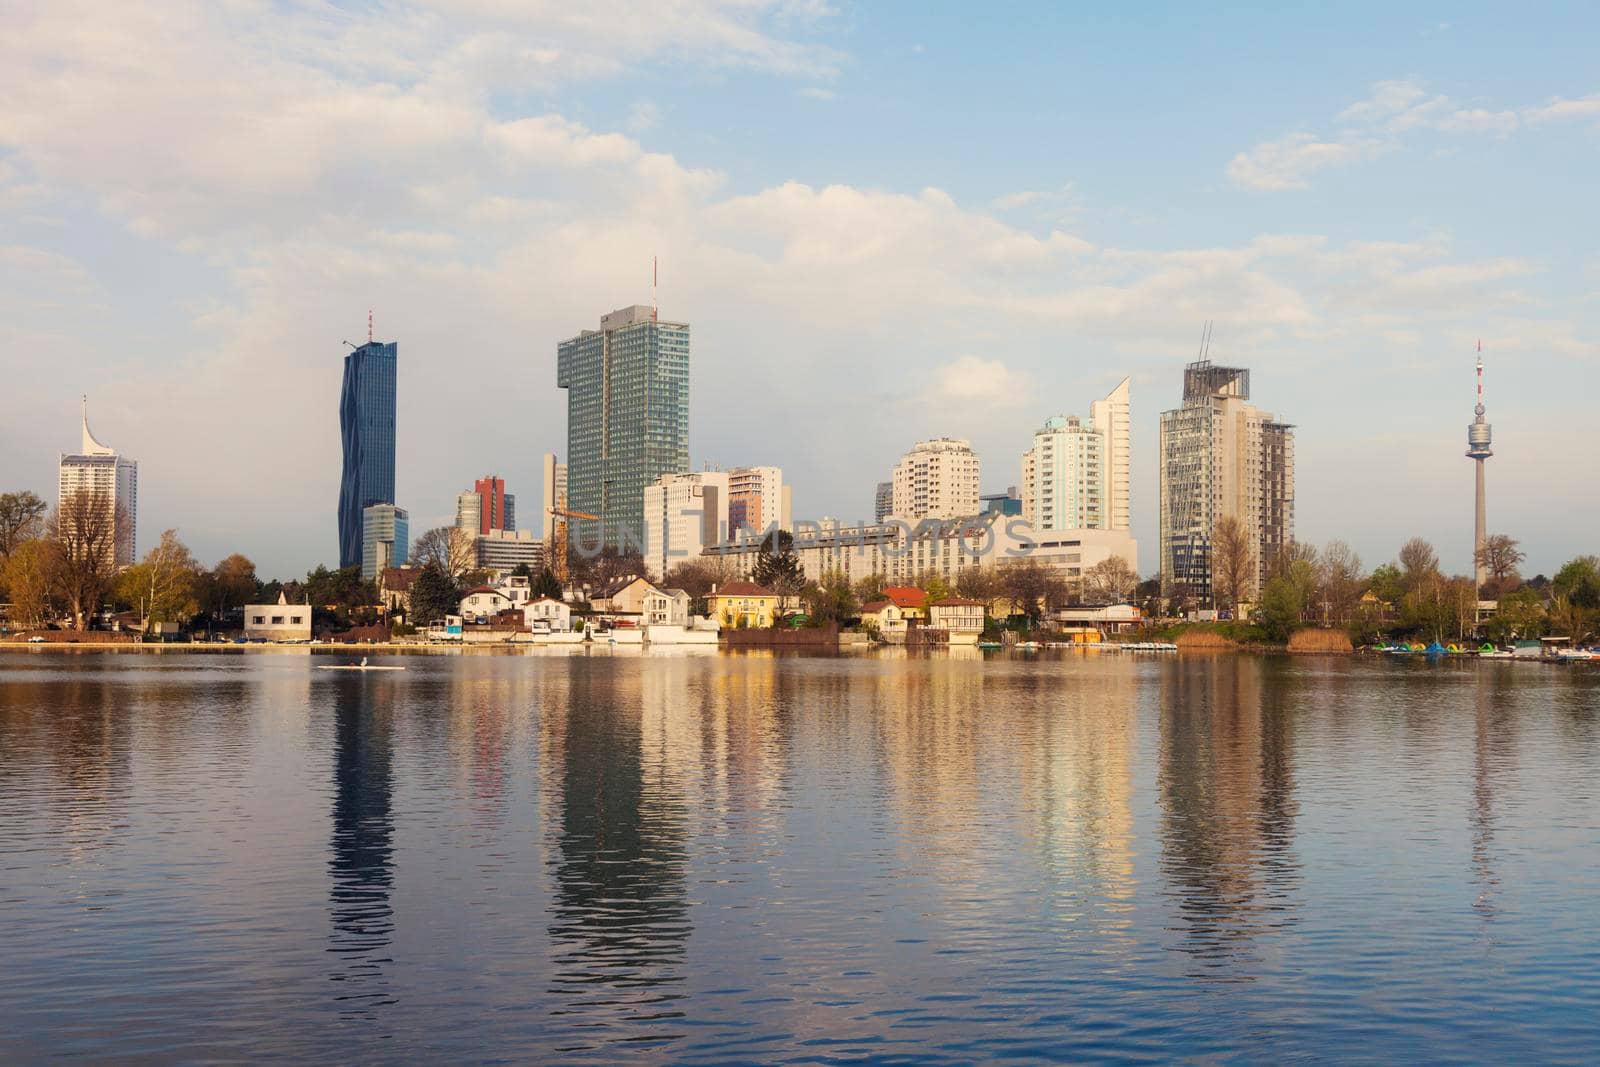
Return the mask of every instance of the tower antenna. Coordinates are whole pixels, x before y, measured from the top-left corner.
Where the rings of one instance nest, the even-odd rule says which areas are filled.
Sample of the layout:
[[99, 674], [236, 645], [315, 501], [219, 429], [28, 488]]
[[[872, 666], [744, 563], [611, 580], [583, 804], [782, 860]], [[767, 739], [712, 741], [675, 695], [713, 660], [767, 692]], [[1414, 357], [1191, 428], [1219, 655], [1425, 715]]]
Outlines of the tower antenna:
[[368, 321], [368, 342], [369, 344], [373, 342], [373, 311], [369, 306]]
[[658, 321], [658, 303], [657, 296], [658, 274], [658, 258], [652, 255], [652, 322]]

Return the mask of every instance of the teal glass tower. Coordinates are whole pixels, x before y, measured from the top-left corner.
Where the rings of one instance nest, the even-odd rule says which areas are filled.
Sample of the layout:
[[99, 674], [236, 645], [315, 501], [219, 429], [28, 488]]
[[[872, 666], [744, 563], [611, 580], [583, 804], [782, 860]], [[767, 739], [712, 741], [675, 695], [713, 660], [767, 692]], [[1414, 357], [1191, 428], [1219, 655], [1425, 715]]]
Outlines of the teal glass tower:
[[574, 519], [570, 524], [572, 545], [594, 547], [602, 542], [624, 548], [642, 548], [644, 533], [644, 489], [663, 474], [686, 472], [689, 466], [688, 433], [690, 330], [688, 324], [659, 321], [653, 308], [637, 305], [603, 315], [599, 331], [587, 330], [558, 345], [557, 385], [568, 391], [567, 508], [599, 517], [600, 521]]
[[343, 456], [338, 512], [339, 564], [341, 568], [363, 564], [363, 510], [374, 504], [394, 504], [395, 498], [397, 343], [368, 342], [346, 355], [340, 405], [340, 421]]

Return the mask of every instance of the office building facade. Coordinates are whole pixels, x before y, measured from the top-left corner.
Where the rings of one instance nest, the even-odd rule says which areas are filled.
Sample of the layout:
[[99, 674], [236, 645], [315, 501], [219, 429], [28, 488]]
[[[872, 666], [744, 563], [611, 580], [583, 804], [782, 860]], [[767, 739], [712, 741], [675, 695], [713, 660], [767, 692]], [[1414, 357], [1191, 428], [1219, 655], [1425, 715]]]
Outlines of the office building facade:
[[644, 560], [650, 573], [658, 580], [663, 580], [668, 572], [679, 564], [699, 557], [705, 547], [714, 545], [727, 536], [730, 476], [728, 472], [707, 471], [664, 475], [645, 490], [643, 511], [645, 538]]
[[343, 456], [338, 512], [339, 559], [341, 568], [364, 564], [362, 511], [375, 504], [393, 504], [395, 500], [397, 364], [397, 344], [370, 341], [345, 356], [340, 405], [340, 421]]
[[1243, 599], [1254, 601], [1277, 554], [1294, 540], [1294, 428], [1249, 403], [1250, 377], [1248, 369], [1218, 366], [1204, 358], [1185, 367], [1182, 406], [1162, 413], [1160, 424], [1160, 533], [1161, 575], [1164, 593], [1211, 602], [1211, 545], [1217, 521], [1230, 516], [1242, 523], [1252, 554], [1252, 579]]
[[637, 305], [602, 315], [600, 330], [587, 330], [557, 346], [557, 384], [568, 391], [567, 498], [570, 509], [600, 516], [600, 521], [574, 520], [572, 539], [587, 546], [604, 542], [636, 549], [643, 535], [645, 489], [663, 475], [685, 471], [689, 468], [688, 432], [690, 329], [687, 323], [660, 322], [652, 308]]
[[58, 466], [58, 504], [64, 505], [76, 494], [88, 493], [103, 501], [118, 525], [114, 532], [112, 553], [116, 567], [128, 566], [137, 561], [138, 465], [135, 460], [118, 454], [115, 449], [100, 442], [92, 435], [87, 418], [87, 397], [83, 401], [80, 453], [60, 455]]
[[376, 580], [385, 568], [403, 566], [409, 558], [409, 516], [407, 511], [392, 504], [382, 503], [367, 506], [362, 512], [362, 539], [361, 572], [363, 579]]
[[938, 438], [920, 442], [900, 459], [895, 468], [892, 486], [892, 515], [915, 521], [926, 518], [948, 519], [976, 513], [979, 509], [979, 460], [966, 439]]

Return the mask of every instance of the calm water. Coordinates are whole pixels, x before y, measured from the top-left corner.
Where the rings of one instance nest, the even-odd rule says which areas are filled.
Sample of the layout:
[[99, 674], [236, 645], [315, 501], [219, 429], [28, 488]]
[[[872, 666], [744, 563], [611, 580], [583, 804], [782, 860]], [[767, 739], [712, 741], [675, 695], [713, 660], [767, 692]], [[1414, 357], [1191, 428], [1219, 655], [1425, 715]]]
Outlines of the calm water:
[[0, 654], [0, 1059], [193, 1060], [803, 1063], [1210, 1059], [1597, 1061], [1600, 1052], [1600, 670], [1520, 664], [1185, 656], [1011, 660], [717, 656], [410, 657], [405, 673], [364, 676], [312, 671], [307, 655], [84, 655]]

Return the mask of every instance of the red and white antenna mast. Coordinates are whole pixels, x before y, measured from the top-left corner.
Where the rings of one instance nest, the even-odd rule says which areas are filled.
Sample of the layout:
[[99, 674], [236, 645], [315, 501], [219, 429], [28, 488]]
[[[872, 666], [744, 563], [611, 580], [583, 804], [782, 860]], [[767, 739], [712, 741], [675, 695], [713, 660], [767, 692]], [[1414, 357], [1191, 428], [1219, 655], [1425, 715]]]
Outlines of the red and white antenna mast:
[[373, 312], [371, 308], [369, 308], [368, 319], [368, 339], [369, 343], [372, 343], [374, 338], [373, 321]]

